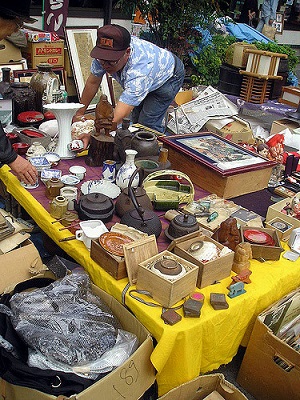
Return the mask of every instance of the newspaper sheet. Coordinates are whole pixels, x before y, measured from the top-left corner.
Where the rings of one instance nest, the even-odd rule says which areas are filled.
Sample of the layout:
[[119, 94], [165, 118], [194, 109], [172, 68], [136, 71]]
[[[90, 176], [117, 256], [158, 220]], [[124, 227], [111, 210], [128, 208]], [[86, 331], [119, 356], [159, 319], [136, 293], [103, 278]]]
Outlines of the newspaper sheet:
[[222, 93], [210, 86], [209, 86], [201, 92], [197, 98], [176, 108], [170, 115], [171, 117], [167, 125], [170, 130], [176, 134], [194, 133], [199, 131], [209, 119], [224, 117], [229, 117], [238, 114], [238, 109], [236, 105], [228, 100]]

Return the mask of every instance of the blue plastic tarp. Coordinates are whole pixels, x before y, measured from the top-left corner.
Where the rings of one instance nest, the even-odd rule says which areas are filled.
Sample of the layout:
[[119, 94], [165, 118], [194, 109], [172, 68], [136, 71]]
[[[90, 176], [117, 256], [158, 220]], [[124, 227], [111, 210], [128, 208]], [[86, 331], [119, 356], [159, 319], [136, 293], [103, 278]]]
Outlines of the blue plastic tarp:
[[259, 41], [265, 43], [267, 43], [273, 41], [258, 31], [254, 28], [244, 23], [240, 23], [226, 22], [227, 21], [223, 22], [227, 32], [237, 38], [238, 40], [243, 41], [250, 43], [252, 43], [256, 41]]

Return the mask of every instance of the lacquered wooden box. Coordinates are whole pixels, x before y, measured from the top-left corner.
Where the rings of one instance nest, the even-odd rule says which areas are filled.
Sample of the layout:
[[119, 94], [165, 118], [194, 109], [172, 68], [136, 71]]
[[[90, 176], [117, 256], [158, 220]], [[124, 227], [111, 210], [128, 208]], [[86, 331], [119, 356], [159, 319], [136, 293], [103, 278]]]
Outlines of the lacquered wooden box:
[[262, 157], [258, 154], [211, 132], [204, 132], [202, 133], [166, 136], [160, 137], [160, 139], [168, 150], [168, 156], [173, 168], [183, 172], [189, 176], [193, 183], [204, 189], [226, 199], [261, 190], [267, 187], [273, 167], [276, 163]]

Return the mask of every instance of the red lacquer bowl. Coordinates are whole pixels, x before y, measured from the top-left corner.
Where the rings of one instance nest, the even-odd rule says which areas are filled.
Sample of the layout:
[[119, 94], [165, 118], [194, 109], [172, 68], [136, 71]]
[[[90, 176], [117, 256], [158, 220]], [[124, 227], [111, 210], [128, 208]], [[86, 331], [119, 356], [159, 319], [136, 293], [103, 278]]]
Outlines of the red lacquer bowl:
[[13, 149], [20, 155], [25, 155], [27, 151], [30, 146], [30, 144], [21, 142], [16, 143], [12, 144]]

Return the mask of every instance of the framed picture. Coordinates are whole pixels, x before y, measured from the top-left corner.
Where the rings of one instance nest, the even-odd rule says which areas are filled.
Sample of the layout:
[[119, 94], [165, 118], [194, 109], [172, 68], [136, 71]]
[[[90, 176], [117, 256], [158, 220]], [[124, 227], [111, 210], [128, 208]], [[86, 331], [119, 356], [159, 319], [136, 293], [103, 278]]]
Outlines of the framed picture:
[[11, 73], [10, 71], [12, 77], [14, 76], [13, 74], [15, 70], [22, 70], [27, 69], [27, 62], [25, 59], [18, 62], [14, 62], [2, 64], [0, 64], [0, 80], [2, 80], [2, 68], [9, 68], [11, 69]]
[[[90, 68], [92, 60], [90, 53], [96, 43], [97, 35], [97, 27], [69, 27], [65, 29], [66, 43], [74, 77], [77, 93], [80, 100], [86, 82], [90, 74]], [[89, 111], [95, 109], [101, 94], [106, 94], [112, 105], [114, 102], [112, 92], [109, 87], [108, 76], [104, 75], [101, 86], [95, 96], [92, 100], [87, 110]]]
[[[25, 70], [17, 70], [13, 71], [14, 78], [16, 78], [21, 82], [27, 82], [29, 83], [33, 74], [38, 70], [34, 69], [27, 69]], [[56, 74], [59, 81], [59, 85], [65, 85], [66, 87], [66, 73], [63, 67], [54, 67], [53, 66], [52, 71]]]
[[264, 158], [257, 154], [211, 132], [204, 132], [206, 133], [189, 134], [160, 137], [160, 140], [168, 146], [192, 158], [196, 163], [203, 164], [208, 167], [217, 172], [224, 177], [232, 175], [241, 172], [250, 171], [275, 165], [275, 163]]
[[283, 33], [284, 19], [284, 13], [282, 12], [277, 12], [276, 15], [276, 19], [273, 24], [273, 25], [276, 29], [276, 33], [278, 34], [282, 34]]

